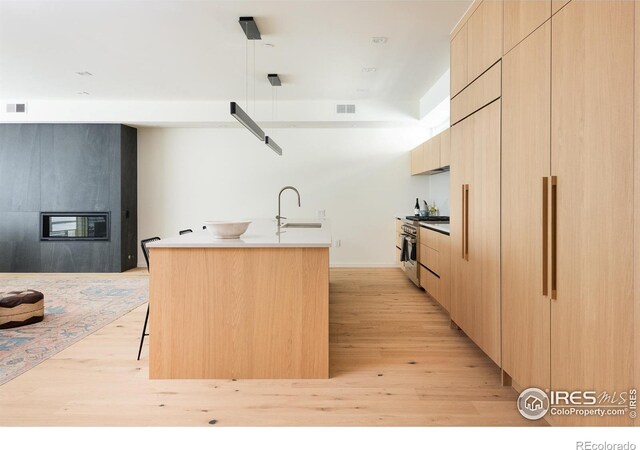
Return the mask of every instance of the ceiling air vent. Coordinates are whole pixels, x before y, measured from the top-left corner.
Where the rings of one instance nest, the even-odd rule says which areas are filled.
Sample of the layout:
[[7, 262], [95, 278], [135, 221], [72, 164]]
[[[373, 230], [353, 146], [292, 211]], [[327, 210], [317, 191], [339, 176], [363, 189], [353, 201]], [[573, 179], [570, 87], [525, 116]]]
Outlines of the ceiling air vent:
[[337, 106], [337, 110], [336, 110], [338, 114], [355, 114], [355, 104], [338, 104]]
[[26, 113], [26, 103], [10, 103], [6, 104], [6, 112], [9, 113]]

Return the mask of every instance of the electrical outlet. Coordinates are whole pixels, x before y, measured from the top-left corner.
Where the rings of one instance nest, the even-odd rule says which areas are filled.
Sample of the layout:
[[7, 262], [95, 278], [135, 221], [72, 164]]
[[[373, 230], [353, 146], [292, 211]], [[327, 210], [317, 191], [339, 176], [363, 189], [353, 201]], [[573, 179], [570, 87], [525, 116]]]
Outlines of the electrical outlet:
[[324, 209], [322, 210], [317, 210], [316, 212], [317, 218], [325, 218], [325, 211]]

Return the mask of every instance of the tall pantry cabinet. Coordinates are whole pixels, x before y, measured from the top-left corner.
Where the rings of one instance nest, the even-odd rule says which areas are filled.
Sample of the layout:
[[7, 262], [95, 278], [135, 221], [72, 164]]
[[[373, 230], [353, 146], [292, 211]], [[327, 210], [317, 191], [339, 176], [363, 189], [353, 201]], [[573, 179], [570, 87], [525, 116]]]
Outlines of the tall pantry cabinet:
[[[484, 0], [473, 5], [467, 21], [463, 20], [452, 35], [452, 59], [451, 78], [452, 88], [450, 141], [451, 145], [450, 183], [451, 263], [451, 320], [467, 334], [496, 364], [501, 365], [500, 306], [500, 161], [501, 119], [500, 82], [502, 47], [502, 0]], [[456, 61], [460, 61], [460, 67], [455, 67]]]
[[[591, 390], [610, 394], [640, 387], [639, 337], [640, 331], [640, 223], [640, 3], [627, 0], [590, 1], [511, 0], [503, 3], [503, 48], [501, 62], [501, 99], [470, 112], [458, 115], [460, 100], [484, 75], [461, 86], [462, 75], [452, 67], [452, 76], [459, 77], [452, 95], [451, 168], [452, 319], [511, 377], [516, 388], [536, 387], [558, 391]], [[476, 329], [490, 329], [494, 305], [483, 304], [482, 284], [492, 261], [482, 257], [480, 262], [464, 259], [467, 247], [473, 256], [475, 241], [490, 232], [474, 210], [477, 203], [473, 187], [487, 162], [476, 155], [486, 146], [488, 127], [497, 127], [501, 138], [493, 158], [498, 158], [499, 199], [496, 210], [500, 220], [492, 225], [498, 229], [499, 294], [498, 355], [479, 338]], [[592, 417], [547, 415], [547, 420], [554, 425], [631, 425], [635, 422], [627, 416]], [[474, 126], [495, 102], [501, 110], [499, 124]], [[464, 45], [461, 23], [452, 34], [452, 51], [459, 52], [453, 64], [463, 59], [460, 55]], [[485, 0], [474, 2], [463, 21], [470, 22]]]
[[[633, 116], [634, 74], [634, 1], [585, 2], [573, 0], [552, 17], [551, 174], [556, 183], [551, 199], [552, 225], [550, 270], [551, 312], [551, 387], [555, 390], [591, 389], [597, 391], [620, 392], [633, 388], [634, 328], [633, 242], [634, 238]], [[594, 418], [583, 422], [593, 424], [631, 424], [631, 420]]]
[[503, 369], [523, 388], [532, 386], [547, 390], [550, 386], [550, 297], [548, 290], [549, 215], [548, 210], [549, 200], [551, 115], [551, 23], [547, 22], [503, 57], [502, 179], [501, 202], [502, 277]]
[[451, 284], [451, 319], [495, 362], [500, 366], [500, 242], [499, 238], [500, 170], [500, 120], [501, 114], [500, 101], [496, 100], [451, 127], [452, 162], [451, 167], [451, 210], [460, 214], [451, 214], [451, 261], [452, 279], [458, 280]]

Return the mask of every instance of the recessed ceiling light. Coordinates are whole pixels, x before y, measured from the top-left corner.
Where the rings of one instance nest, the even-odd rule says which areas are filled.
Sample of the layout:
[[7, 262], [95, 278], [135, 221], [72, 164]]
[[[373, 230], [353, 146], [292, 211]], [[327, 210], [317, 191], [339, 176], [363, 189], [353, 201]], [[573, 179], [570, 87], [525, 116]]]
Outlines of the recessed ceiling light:
[[86, 96], [90, 95], [90, 93], [85, 91], [80, 91], [76, 92], [77, 95], [81, 95]]
[[374, 67], [366, 67], [362, 69], [362, 72], [367, 73], [371, 73], [376, 72], [377, 69]]
[[269, 43], [264, 43], [263, 46], [271, 48], [275, 47], [275, 44]]
[[75, 73], [78, 75], [83, 76], [92, 76], [94, 75], [90, 72], [86, 71], [80, 71]]
[[387, 37], [374, 37], [371, 39], [371, 43], [374, 44], [386, 44], [388, 39]]

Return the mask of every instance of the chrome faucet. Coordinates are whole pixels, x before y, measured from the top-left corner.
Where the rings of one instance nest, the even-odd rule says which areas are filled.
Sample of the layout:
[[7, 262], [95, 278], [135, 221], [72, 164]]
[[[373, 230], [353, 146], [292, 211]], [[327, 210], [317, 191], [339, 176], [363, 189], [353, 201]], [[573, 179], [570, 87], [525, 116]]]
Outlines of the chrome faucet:
[[278, 202], [278, 213], [276, 217], [278, 224], [278, 228], [282, 227], [281, 226], [281, 219], [286, 219], [286, 217], [281, 216], [281, 198], [282, 194], [284, 191], [289, 189], [295, 191], [298, 197], [298, 204], [299, 208], [301, 206], [300, 195], [298, 191], [295, 187], [291, 186], [286, 186], [279, 191]]

